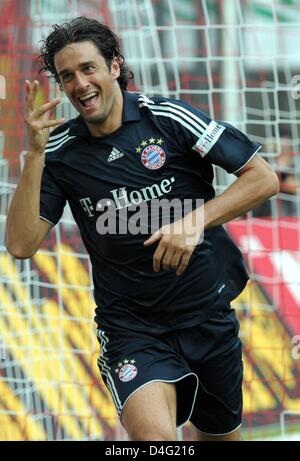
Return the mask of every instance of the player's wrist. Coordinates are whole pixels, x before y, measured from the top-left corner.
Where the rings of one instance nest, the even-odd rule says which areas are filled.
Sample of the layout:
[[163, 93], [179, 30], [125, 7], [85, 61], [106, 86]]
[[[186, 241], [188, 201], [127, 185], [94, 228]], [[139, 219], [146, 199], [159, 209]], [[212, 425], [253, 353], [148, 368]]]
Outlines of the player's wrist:
[[29, 148], [27, 151], [26, 158], [32, 159], [36, 159], [36, 158], [40, 159], [44, 159], [45, 158], [45, 154], [44, 149]]
[[25, 159], [25, 164], [36, 165], [39, 167], [43, 167], [45, 162], [45, 155], [44, 151], [32, 150], [27, 150], [26, 156]]

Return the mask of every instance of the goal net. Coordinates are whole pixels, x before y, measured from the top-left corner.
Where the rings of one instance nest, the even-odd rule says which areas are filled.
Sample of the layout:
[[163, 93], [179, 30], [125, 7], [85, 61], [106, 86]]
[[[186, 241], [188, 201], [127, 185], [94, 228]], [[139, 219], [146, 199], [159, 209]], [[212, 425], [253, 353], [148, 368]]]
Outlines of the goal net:
[[[13, 260], [4, 249], [6, 212], [20, 173], [20, 164], [27, 147], [23, 121], [25, 79], [40, 78], [41, 89], [38, 97], [41, 104], [59, 91], [47, 79], [38, 77], [37, 59], [40, 38], [53, 25], [83, 14], [106, 21], [122, 39], [123, 52], [136, 77], [129, 90], [184, 99], [217, 120], [226, 120], [263, 145], [261, 154], [279, 174], [280, 194], [246, 215], [227, 224], [227, 229], [244, 253], [252, 279], [240, 297], [233, 303], [241, 323], [240, 335], [244, 346], [244, 418], [243, 418], [243, 439], [300, 438], [300, 156], [299, 155], [300, 52], [297, 39], [300, 24], [300, 6], [297, 0], [23, 0], [0, 1], [0, 440], [120, 440], [126, 437], [118, 421], [111, 398], [103, 384], [96, 363], [99, 350], [93, 321], [94, 300], [92, 290], [91, 267], [69, 209], [65, 210], [62, 221], [51, 231], [41, 250], [30, 260]], [[215, 169], [215, 187], [219, 194], [234, 180], [220, 169]], [[76, 114], [66, 99], [59, 107], [57, 115], [69, 118]], [[181, 436], [187, 441], [191, 436], [190, 425], [184, 427]]]

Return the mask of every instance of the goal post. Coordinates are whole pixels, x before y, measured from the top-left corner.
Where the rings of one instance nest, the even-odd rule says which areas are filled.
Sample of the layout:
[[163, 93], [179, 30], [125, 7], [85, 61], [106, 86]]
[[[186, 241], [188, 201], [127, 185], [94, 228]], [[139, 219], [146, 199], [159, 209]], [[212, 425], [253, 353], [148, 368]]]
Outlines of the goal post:
[[[0, 3], [0, 77], [5, 83], [5, 98], [0, 98], [0, 352], [0, 440], [125, 440], [126, 435], [119, 423], [111, 398], [102, 381], [97, 366], [99, 347], [95, 334], [93, 289], [90, 264], [68, 206], [59, 225], [52, 230], [39, 252], [30, 260], [15, 260], [7, 254], [4, 240], [6, 213], [20, 173], [19, 156], [27, 148], [22, 118], [25, 78], [38, 78], [36, 62], [40, 37], [53, 25], [80, 15], [92, 16], [108, 23], [121, 38], [123, 52], [135, 75], [129, 90], [185, 100], [217, 120], [225, 120], [248, 134], [251, 139], [262, 144], [261, 155], [277, 170], [281, 183], [280, 193], [265, 204], [227, 225], [227, 230], [244, 253], [251, 277], [248, 287], [233, 304], [240, 320], [240, 335], [244, 348], [244, 402], [243, 439], [248, 440], [288, 437], [291, 432], [299, 433], [300, 389], [300, 350], [297, 337], [300, 333], [300, 159], [299, 151], [300, 55], [298, 44], [300, 9], [297, 0], [162, 0], [108, 0], [103, 2], [83, 0], [17, 1]], [[222, 193], [235, 178], [215, 168], [215, 185], [217, 193]], [[39, 96], [41, 102], [60, 93], [57, 88], [43, 76]], [[58, 117], [73, 117], [75, 112], [65, 97], [58, 109]], [[191, 438], [191, 428], [186, 424], [180, 436], [186, 441]]]

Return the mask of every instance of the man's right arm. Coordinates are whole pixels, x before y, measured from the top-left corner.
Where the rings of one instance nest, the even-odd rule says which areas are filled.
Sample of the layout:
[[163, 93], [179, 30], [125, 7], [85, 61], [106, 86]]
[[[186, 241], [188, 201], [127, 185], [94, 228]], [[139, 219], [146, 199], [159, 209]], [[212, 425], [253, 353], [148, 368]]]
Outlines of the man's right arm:
[[40, 218], [40, 200], [41, 180], [43, 172], [45, 160], [44, 150], [49, 138], [49, 129], [63, 123], [64, 119], [56, 120], [50, 120], [49, 113], [60, 102], [59, 98], [51, 101], [38, 108], [35, 107], [36, 98], [39, 84], [36, 80], [33, 84], [26, 80], [26, 96], [27, 110], [25, 120], [27, 127], [29, 146], [22, 174], [10, 207], [7, 219], [6, 232], [6, 246], [9, 253], [16, 258], [23, 259], [33, 256], [39, 248], [42, 242], [53, 225]]
[[44, 156], [31, 152], [27, 152], [24, 169], [11, 204], [7, 218], [6, 235], [6, 246], [9, 253], [16, 258], [22, 259], [29, 258], [34, 255], [52, 226], [50, 223], [40, 218], [40, 196], [41, 178], [44, 166]]

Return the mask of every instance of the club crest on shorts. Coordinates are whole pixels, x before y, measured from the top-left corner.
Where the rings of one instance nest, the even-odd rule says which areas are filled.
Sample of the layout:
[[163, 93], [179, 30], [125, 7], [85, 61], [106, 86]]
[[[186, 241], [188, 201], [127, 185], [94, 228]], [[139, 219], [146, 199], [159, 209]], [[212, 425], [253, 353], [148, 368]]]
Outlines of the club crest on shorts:
[[164, 151], [161, 146], [157, 145], [153, 145], [152, 144], [144, 148], [141, 154], [141, 160], [144, 166], [149, 169], [153, 170], [161, 168], [164, 164], [166, 159], [166, 155]]
[[136, 376], [138, 372], [137, 368], [134, 364], [136, 360], [131, 360], [125, 359], [125, 360], [121, 362], [118, 364], [118, 368], [115, 369], [115, 372], [118, 373], [119, 379], [123, 382], [127, 382], [133, 380]]

